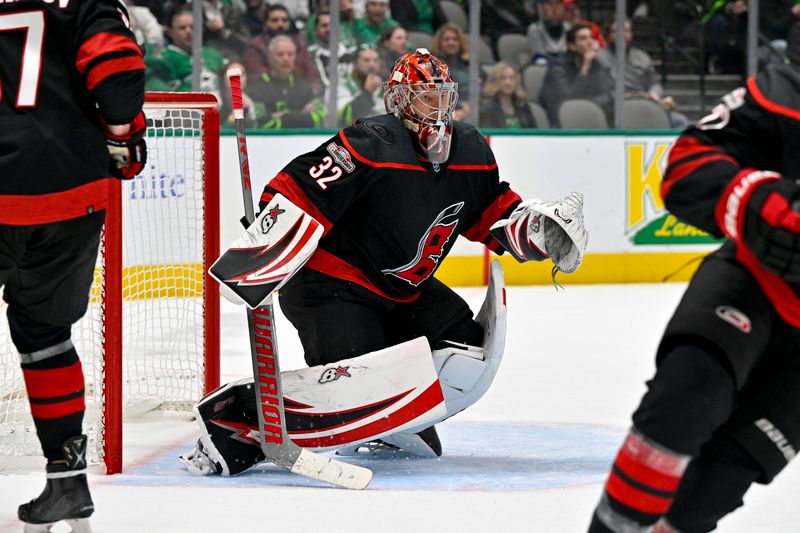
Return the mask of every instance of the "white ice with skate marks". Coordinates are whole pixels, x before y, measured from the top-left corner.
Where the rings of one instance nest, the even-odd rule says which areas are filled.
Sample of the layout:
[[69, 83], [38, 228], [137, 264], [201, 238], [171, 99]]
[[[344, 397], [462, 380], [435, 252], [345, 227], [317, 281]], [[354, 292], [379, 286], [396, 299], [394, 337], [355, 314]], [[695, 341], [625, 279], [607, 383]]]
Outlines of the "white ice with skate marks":
[[[248, 531], [312, 532], [507, 532], [568, 533], [585, 531], [611, 461], [653, 369], [653, 355], [663, 329], [682, 292], [683, 284], [651, 285], [576, 286], [566, 283], [566, 290], [556, 293], [552, 287], [508, 287], [509, 335], [506, 354], [492, 388], [479, 403], [439, 426], [445, 454], [437, 460], [378, 457], [345, 458], [374, 470], [374, 481], [365, 492], [332, 488], [267, 465], [237, 478], [191, 477], [179, 467], [176, 458], [198, 434], [191, 423], [172, 413], [156, 412], [141, 416], [142, 422], [125, 422], [125, 475], [93, 477], [91, 482], [97, 511], [92, 520], [93, 531], [118, 533], [163, 532], [221, 533]], [[800, 470], [792, 464], [770, 487], [755, 486], [745, 498], [745, 507], [720, 523], [722, 533], [794, 533], [800, 530], [800, 514], [796, 500], [800, 487]], [[246, 376], [250, 366], [243, 310], [223, 302], [223, 381]], [[17, 505], [39, 494], [45, 477], [36, 473], [28, 475], [0, 475], [0, 532], [22, 532], [22, 526], [15, 519]], [[296, 334], [283, 319], [278, 322], [283, 369], [303, 366]], [[459, 290], [476, 310], [485, 294], [483, 288]]]

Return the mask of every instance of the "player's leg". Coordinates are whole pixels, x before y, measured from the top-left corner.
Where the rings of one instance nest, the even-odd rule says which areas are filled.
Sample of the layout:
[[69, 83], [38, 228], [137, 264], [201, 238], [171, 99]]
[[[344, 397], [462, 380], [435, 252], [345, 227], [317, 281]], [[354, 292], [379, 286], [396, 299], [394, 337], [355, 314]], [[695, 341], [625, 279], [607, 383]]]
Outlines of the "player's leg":
[[87, 307], [97, 254], [104, 213], [100, 212], [73, 220], [25, 228], [24, 251], [16, 260], [16, 268], [5, 280], [4, 297], [8, 304], [8, 318], [11, 337], [19, 353], [33, 418], [47, 463], [47, 483], [43, 493], [37, 498], [19, 508], [19, 519], [29, 523], [51, 523], [62, 519], [85, 518], [92, 514], [93, 506], [86, 478], [86, 436], [81, 433], [84, 410], [84, 379], [80, 361], [70, 338], [72, 324], [82, 317]]
[[426, 283], [417, 299], [412, 302], [394, 305], [391, 312], [385, 317], [385, 328], [388, 344], [391, 345], [425, 335], [433, 349], [444, 340], [472, 346], [481, 346], [484, 334], [482, 328], [473, 318], [473, 313], [466, 302], [458, 294], [436, 278], [432, 278]]
[[700, 454], [700, 450], [732, 413], [735, 395], [767, 349], [773, 325], [771, 309], [755, 281], [739, 266], [717, 258], [709, 258], [698, 270], [667, 328], [659, 350], [655, 377], [648, 384], [648, 390], [633, 416], [633, 426], [617, 455], [589, 531], [595, 533], [614, 531], [635, 531], [653, 524], [669, 510], [690, 460]]
[[331, 363], [381, 349], [387, 346], [382, 320], [388, 306], [386, 301], [364, 288], [354, 283], [334, 278], [309, 269], [301, 269], [280, 291], [279, 301], [282, 312], [297, 330], [304, 350], [304, 356], [308, 366]]
[[737, 407], [728, 421], [722, 426], [696, 459], [691, 462], [672, 506], [663, 521], [664, 529], [690, 533], [700, 533], [714, 530], [719, 520], [742, 505], [742, 498], [753, 482], [768, 484], [794, 457], [800, 445], [800, 339], [800, 331], [781, 322], [777, 319], [769, 352], [756, 368], [737, 399]]

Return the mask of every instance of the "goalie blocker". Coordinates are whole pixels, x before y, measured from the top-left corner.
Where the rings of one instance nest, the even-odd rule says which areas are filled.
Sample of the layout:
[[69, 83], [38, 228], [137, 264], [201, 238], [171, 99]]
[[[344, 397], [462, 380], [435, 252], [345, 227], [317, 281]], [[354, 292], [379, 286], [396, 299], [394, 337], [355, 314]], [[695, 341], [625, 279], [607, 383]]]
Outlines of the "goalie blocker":
[[[486, 297], [476, 319], [485, 331], [483, 346], [478, 347], [449, 343], [443, 348], [431, 351], [427, 340], [423, 337], [354, 358], [281, 374], [284, 388], [285, 418], [290, 439], [298, 445], [317, 450], [352, 449], [358, 444], [380, 439], [413, 454], [431, 456], [434, 452], [416, 434], [465, 409], [479, 400], [489, 388], [502, 360], [506, 329], [505, 293], [502, 268], [498, 260], [491, 264], [490, 279]], [[189, 471], [196, 474], [235, 475], [264, 460], [259, 441], [252, 379], [246, 379], [224, 385], [201, 400], [194, 409], [202, 432], [195, 449], [179, 458]]]
[[272, 293], [287, 282], [312, 255], [323, 233], [322, 225], [300, 208], [280, 194], [276, 194], [245, 232], [211, 267], [209, 272], [220, 284], [220, 290], [226, 298], [238, 304], [245, 303], [252, 309], [265, 303]]

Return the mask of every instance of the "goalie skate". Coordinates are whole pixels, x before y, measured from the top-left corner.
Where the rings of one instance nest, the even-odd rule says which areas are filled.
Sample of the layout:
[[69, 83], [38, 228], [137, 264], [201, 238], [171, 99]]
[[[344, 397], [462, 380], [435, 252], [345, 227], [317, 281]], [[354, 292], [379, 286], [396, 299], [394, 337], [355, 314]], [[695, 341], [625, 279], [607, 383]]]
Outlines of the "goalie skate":
[[375, 441], [346, 446], [337, 451], [337, 455], [348, 456], [356, 456], [364, 453], [373, 454], [379, 454], [384, 452], [395, 453], [403, 452], [420, 458], [436, 458], [442, 456], [442, 446], [434, 425], [416, 433], [398, 432], [384, 437]]

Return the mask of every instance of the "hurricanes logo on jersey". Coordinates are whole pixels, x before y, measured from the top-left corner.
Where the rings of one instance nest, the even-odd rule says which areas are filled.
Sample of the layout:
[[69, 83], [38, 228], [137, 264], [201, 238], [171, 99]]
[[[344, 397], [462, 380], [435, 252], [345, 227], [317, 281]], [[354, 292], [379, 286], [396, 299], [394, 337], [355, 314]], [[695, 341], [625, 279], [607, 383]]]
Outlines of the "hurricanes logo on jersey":
[[463, 207], [464, 202], [459, 202], [442, 210], [420, 240], [415, 258], [410, 262], [398, 268], [381, 270], [383, 274], [392, 275], [401, 279], [416, 287], [431, 276], [438, 266], [439, 261], [443, 254], [445, 245], [449, 242], [454, 233], [459, 220], [456, 216]]

